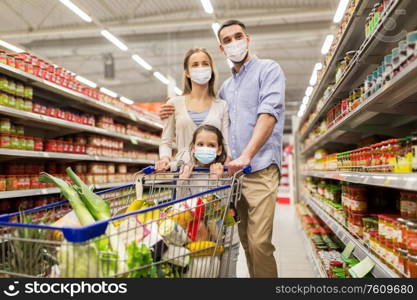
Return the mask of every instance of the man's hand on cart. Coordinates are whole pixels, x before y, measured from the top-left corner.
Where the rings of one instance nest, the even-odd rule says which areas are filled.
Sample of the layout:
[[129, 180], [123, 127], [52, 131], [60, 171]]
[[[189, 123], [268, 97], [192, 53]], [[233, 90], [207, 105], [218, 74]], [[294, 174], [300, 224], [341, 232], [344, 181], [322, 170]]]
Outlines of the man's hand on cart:
[[230, 176], [232, 176], [237, 172], [241, 170], [245, 167], [249, 165], [250, 165], [250, 159], [246, 157], [242, 156], [232, 161], [227, 164], [229, 177]]
[[211, 165], [210, 166], [210, 174], [211, 179], [218, 179], [222, 177], [223, 175], [224, 168], [222, 164], [220, 163], [215, 163]]
[[155, 165], [155, 171], [158, 172], [164, 172], [170, 170], [170, 159], [168, 157], [164, 157], [160, 159], [162, 160], [157, 161]]

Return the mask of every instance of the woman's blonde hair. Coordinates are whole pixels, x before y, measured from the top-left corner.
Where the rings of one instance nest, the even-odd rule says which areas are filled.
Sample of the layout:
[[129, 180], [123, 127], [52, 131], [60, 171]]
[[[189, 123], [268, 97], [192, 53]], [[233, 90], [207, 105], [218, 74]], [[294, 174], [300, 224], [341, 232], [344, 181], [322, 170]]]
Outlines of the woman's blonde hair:
[[184, 70], [183, 81], [183, 95], [186, 95], [191, 93], [192, 89], [191, 79], [186, 76], [187, 71], [189, 74], [188, 66], [189, 60], [192, 55], [199, 52], [205, 53], [208, 56], [212, 70], [212, 75], [210, 80], [208, 84], [208, 92], [211, 97], [216, 98], [216, 78], [217, 80], [216, 70], [213, 59], [211, 55], [207, 49], [203, 48], [190, 48], [192, 49], [188, 50], [185, 56], [183, 66]]

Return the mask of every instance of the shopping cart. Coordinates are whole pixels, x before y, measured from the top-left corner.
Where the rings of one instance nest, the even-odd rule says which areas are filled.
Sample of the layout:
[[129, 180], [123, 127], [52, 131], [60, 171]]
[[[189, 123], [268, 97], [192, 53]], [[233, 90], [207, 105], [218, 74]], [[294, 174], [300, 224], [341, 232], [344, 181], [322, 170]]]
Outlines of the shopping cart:
[[241, 195], [242, 177], [252, 169], [248, 166], [230, 178], [211, 179], [206, 169], [194, 169], [191, 178], [178, 180], [178, 172], [158, 174], [153, 167], [149, 167], [136, 174], [132, 184], [98, 192], [109, 203], [112, 213], [112, 219], [97, 222], [89, 226], [80, 226], [68, 202], [64, 201], [20, 212], [0, 216], [0, 277], [139, 277], [170, 278], [221, 277], [228, 273], [230, 254], [229, 248], [232, 244], [236, 219], [231, 212], [231, 208]]

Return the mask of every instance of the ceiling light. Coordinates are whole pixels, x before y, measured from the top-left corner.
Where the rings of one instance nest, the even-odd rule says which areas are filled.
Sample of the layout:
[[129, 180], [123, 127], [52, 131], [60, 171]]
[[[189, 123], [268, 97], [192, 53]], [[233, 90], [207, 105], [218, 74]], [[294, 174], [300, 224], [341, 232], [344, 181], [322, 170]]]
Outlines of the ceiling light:
[[216, 36], [216, 37], [219, 42], [218, 36], [218, 32], [221, 26], [219, 23], [216, 22], [211, 24], [213, 25], [211, 26], [215, 36]]
[[300, 111], [299, 111], [297, 115], [300, 119], [303, 115], [305, 113], [301, 111]]
[[211, 0], [201, 0], [201, 2], [206, 13], [211, 14], [213, 14], [214, 10], [212, 5], [210, 1]]
[[103, 29], [105, 30], [101, 30], [101, 34], [108, 40], [114, 44], [116, 46], [123, 51], [127, 51], [128, 49], [128, 47], [121, 41], [112, 34], [107, 30]]
[[118, 97], [117, 96], [117, 93], [116, 93], [112, 91], [102, 87], [101, 89], [100, 87], [100, 90], [101, 92], [106, 94], [114, 98]]
[[310, 97], [313, 91], [313, 87], [311, 86], [309, 86], [306, 90], [305, 95], [308, 97]]
[[149, 71], [152, 70], [152, 66], [149, 64], [138, 55], [136, 54], [134, 55], [132, 55], [132, 59], [144, 68]]
[[73, 3], [69, 0], [60, 0], [60, 2], [66, 6], [76, 14], [82, 19], [87, 22], [92, 22], [92, 18], [89, 16], [83, 11]]
[[334, 35], [332, 34], [328, 34], [330, 35], [327, 35], [323, 44], [321, 51], [322, 54], [324, 55], [328, 53], [331, 47], [332, 43], [334, 39]]
[[167, 85], [169, 84], [169, 80], [163, 75], [159, 72], [154, 72], [153, 75], [163, 83]]
[[340, 0], [339, 4], [334, 17], [333, 21], [334, 23], [338, 23], [342, 20], [345, 13], [347, 7], [349, 3], [349, 0]]
[[94, 88], [98, 87], [97, 86], [97, 84], [79, 75], [78, 75], [74, 78], [77, 80], [82, 83], [83, 83], [88, 86]]
[[309, 101], [310, 98], [307, 96], [306, 95], [303, 99], [302, 104], [303, 104], [307, 105]]
[[24, 52], [24, 50], [5, 41], [1, 40], [0, 41], [0, 46], [1, 46], [10, 50], [14, 52], [19, 53]]
[[134, 101], [125, 97], [121, 96], [123, 97], [120, 97], [120, 100], [126, 104], [130, 105], [134, 104]]
[[310, 80], [310, 85], [313, 86], [317, 83], [318, 75], [317, 77], [317, 72], [322, 69], [322, 64], [320, 63], [316, 63], [316, 64], [313, 70]]
[[175, 90], [174, 88], [176, 94], [179, 96], [181, 96], [183, 93], [183, 91], [177, 87], [175, 87]]

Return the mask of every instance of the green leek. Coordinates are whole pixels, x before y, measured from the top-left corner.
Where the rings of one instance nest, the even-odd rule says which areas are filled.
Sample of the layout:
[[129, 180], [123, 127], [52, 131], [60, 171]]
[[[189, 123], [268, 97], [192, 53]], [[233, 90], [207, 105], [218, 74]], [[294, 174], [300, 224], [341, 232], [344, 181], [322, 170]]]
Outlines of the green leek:
[[85, 205], [96, 220], [105, 220], [111, 218], [111, 213], [109, 205], [98, 195], [93, 192], [72, 170], [69, 166], [66, 170], [68, 175], [78, 188], [77, 190], [81, 198]]

